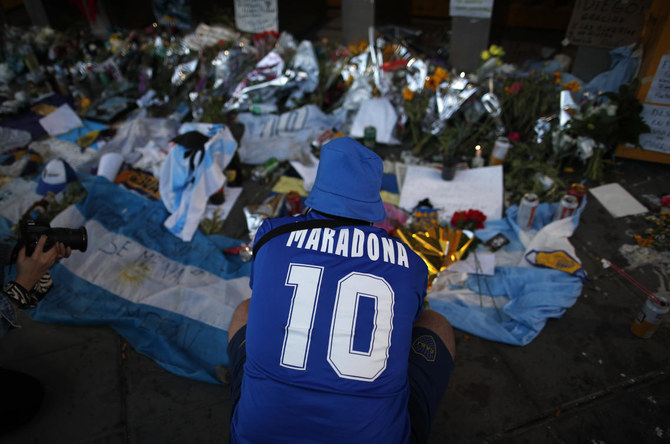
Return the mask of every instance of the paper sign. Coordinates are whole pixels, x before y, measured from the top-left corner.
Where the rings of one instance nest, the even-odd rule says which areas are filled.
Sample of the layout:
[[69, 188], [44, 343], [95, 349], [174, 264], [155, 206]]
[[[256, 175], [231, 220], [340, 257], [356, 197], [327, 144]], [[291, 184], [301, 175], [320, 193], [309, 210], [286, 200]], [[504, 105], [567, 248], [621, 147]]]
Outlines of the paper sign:
[[449, 181], [442, 179], [440, 170], [435, 168], [414, 166], [408, 166], [401, 192], [399, 207], [411, 212], [421, 200], [428, 198], [432, 204], [439, 212], [441, 221], [449, 221], [455, 211], [466, 211], [470, 209], [476, 209], [481, 211], [487, 216], [487, 220], [497, 220], [502, 218], [503, 210], [503, 170], [501, 165], [457, 171], [453, 179]]
[[493, 4], [493, 0], [450, 0], [450, 16], [458, 16], [482, 18], [490, 18], [492, 14]]
[[648, 211], [646, 207], [640, 203], [626, 190], [617, 183], [613, 183], [589, 189], [591, 194], [609, 211], [614, 218], [644, 213]]
[[651, 129], [650, 133], [640, 134], [639, 141], [641, 147], [648, 150], [670, 153], [670, 107], [666, 106], [644, 104], [641, 116]]
[[647, 95], [646, 102], [668, 105], [670, 105], [670, 56], [663, 55], [657, 69], [651, 86]]
[[43, 118], [39, 119], [40, 124], [50, 136], [54, 136], [65, 133], [75, 128], [82, 126], [83, 124], [79, 117], [68, 104], [64, 104]]
[[231, 187], [223, 186], [224, 201], [221, 205], [207, 204], [203, 218], [213, 219], [215, 211], [218, 210], [217, 216], [218, 220], [226, 220], [237, 200], [241, 194], [243, 189], [242, 187]]
[[242, 31], [253, 33], [260, 33], [266, 31], [278, 31], [278, 15], [277, 0], [235, 0], [234, 4], [236, 28]]
[[645, 14], [651, 4], [651, 0], [576, 0], [566, 34], [567, 38], [571, 44], [609, 48], [615, 48], [636, 42], [645, 22]]

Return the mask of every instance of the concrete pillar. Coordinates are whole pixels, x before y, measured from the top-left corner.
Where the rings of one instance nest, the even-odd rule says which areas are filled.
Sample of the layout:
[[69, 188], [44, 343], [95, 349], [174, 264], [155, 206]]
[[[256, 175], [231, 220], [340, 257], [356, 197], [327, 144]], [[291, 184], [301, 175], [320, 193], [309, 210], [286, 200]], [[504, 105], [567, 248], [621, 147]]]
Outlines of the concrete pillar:
[[342, 41], [345, 45], [354, 44], [360, 41], [368, 41], [368, 29], [375, 26], [375, 0], [341, 0], [342, 27]]
[[477, 68], [481, 61], [480, 56], [482, 51], [489, 47], [489, 39], [491, 23], [490, 19], [456, 16], [452, 18], [452, 31], [450, 40], [451, 44], [450, 49], [450, 63], [457, 71], [471, 72]]
[[27, 13], [31, 21], [32, 25], [40, 27], [45, 27], [49, 26], [49, 20], [41, 0], [22, 0]]

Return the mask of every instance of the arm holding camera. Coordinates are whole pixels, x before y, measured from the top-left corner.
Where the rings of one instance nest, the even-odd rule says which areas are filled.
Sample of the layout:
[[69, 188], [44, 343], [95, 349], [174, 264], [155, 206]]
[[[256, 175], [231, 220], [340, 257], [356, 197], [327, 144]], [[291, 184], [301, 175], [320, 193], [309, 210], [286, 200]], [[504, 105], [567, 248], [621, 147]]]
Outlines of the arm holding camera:
[[47, 236], [41, 235], [31, 255], [27, 256], [25, 246], [20, 249], [16, 258], [16, 265], [17, 273], [16, 278], [3, 287], [0, 303], [0, 335], [9, 330], [12, 326], [17, 327], [15, 308], [32, 308], [41, 300], [53, 284], [48, 272], [52, 265], [59, 259], [70, 256], [71, 248], [58, 241], [48, 250], [44, 251], [44, 247], [47, 241]]

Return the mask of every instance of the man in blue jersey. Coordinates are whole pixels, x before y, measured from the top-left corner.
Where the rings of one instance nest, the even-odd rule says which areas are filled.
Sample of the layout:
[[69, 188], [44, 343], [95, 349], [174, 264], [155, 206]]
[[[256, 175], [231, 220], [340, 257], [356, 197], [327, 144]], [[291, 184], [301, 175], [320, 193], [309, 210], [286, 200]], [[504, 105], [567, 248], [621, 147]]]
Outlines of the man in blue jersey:
[[231, 443], [291, 442], [384, 443], [427, 442], [434, 416], [454, 367], [455, 344], [452, 328], [445, 318], [436, 312], [422, 309], [427, 286], [427, 266], [407, 245], [371, 224], [385, 219], [385, 212], [380, 194], [384, 164], [377, 154], [349, 137], [332, 140], [323, 147], [315, 183], [305, 203], [310, 208], [304, 215], [265, 220], [254, 238], [254, 260], [251, 276], [252, 297], [237, 308], [230, 325], [228, 352], [231, 362], [231, 394], [232, 400]]

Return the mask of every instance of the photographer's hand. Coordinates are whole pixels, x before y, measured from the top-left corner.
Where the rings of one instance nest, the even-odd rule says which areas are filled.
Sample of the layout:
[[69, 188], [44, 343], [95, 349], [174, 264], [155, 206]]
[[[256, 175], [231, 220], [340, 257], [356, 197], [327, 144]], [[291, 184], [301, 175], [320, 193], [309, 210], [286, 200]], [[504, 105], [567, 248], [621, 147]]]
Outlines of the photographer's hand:
[[25, 253], [25, 247], [21, 248], [18, 254], [16, 262], [17, 271], [17, 275], [14, 281], [28, 291], [30, 291], [43, 275], [47, 272], [57, 259], [69, 256], [71, 251], [70, 247], [65, 247], [62, 243], [58, 243], [48, 250], [43, 252], [47, 237], [42, 234], [31, 256], [27, 257]]

